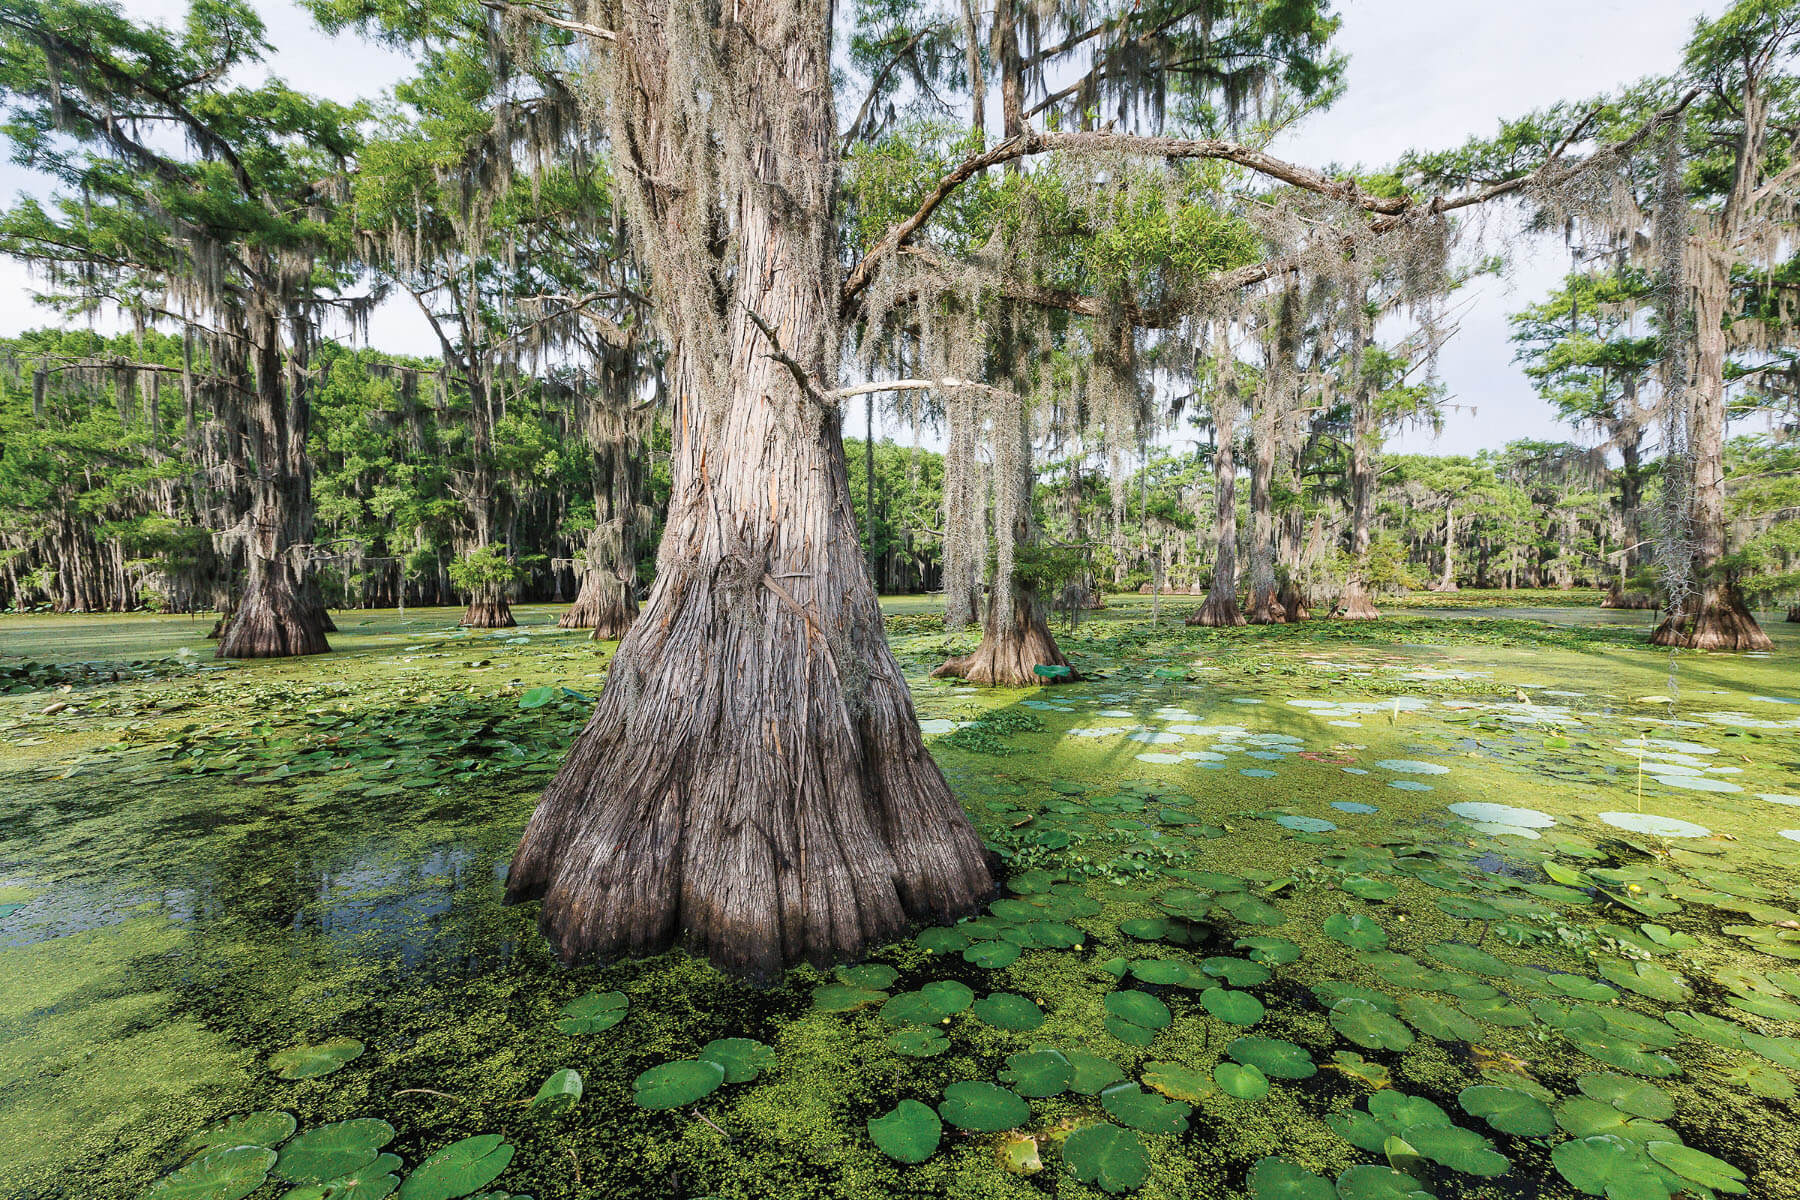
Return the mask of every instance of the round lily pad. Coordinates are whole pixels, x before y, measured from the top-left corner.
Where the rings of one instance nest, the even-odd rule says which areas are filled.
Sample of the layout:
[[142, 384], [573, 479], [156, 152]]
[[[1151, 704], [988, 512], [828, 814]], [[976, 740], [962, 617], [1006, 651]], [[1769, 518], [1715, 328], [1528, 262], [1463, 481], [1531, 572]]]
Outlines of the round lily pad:
[[1412, 1176], [1389, 1167], [1367, 1164], [1358, 1164], [1345, 1170], [1337, 1179], [1337, 1195], [1340, 1200], [1431, 1200], [1431, 1194], [1423, 1190]]
[[1017, 1127], [1030, 1120], [1030, 1108], [1026, 1101], [1013, 1092], [983, 1081], [965, 1081], [949, 1085], [937, 1110], [944, 1121], [963, 1129], [978, 1132], [997, 1132]]
[[1096, 1095], [1107, 1087], [1124, 1079], [1126, 1074], [1118, 1065], [1109, 1059], [1087, 1052], [1071, 1050], [1064, 1052], [1073, 1069], [1070, 1090], [1082, 1095]]
[[270, 1065], [282, 1079], [296, 1080], [316, 1078], [331, 1074], [361, 1055], [365, 1048], [363, 1043], [353, 1038], [342, 1037], [315, 1044], [290, 1047], [271, 1056]]
[[182, 1146], [188, 1152], [217, 1147], [256, 1146], [274, 1148], [293, 1135], [298, 1124], [292, 1114], [282, 1111], [264, 1111], [237, 1115], [192, 1136]]
[[1001, 1082], [1008, 1084], [1013, 1092], [1025, 1098], [1041, 1098], [1057, 1095], [1067, 1090], [1074, 1077], [1074, 1068], [1067, 1057], [1057, 1050], [1047, 1049], [1009, 1055], [999, 1075]]
[[1371, 951], [1384, 949], [1388, 943], [1388, 934], [1379, 923], [1370, 918], [1357, 914], [1338, 913], [1326, 918], [1322, 926], [1323, 932], [1329, 937], [1354, 950]]
[[1464, 1110], [1487, 1121], [1489, 1125], [1501, 1132], [1523, 1137], [1544, 1137], [1554, 1132], [1557, 1126], [1551, 1110], [1536, 1097], [1512, 1088], [1488, 1085], [1477, 1085], [1463, 1089], [1459, 1096], [1459, 1101]]
[[1612, 1107], [1624, 1113], [1654, 1121], [1665, 1121], [1674, 1115], [1674, 1104], [1666, 1092], [1645, 1080], [1609, 1073], [1585, 1073], [1578, 1077], [1577, 1086], [1583, 1095]]
[[643, 1108], [655, 1110], [673, 1108], [694, 1102], [716, 1090], [726, 1079], [726, 1068], [716, 1062], [704, 1059], [688, 1059], [670, 1062], [646, 1070], [633, 1081], [633, 1101]]
[[305, 1132], [287, 1142], [281, 1150], [273, 1171], [277, 1177], [291, 1183], [325, 1183], [347, 1175], [373, 1160], [395, 1136], [395, 1129], [385, 1121], [371, 1118], [355, 1118], [326, 1125]]
[[1144, 1091], [1134, 1084], [1125, 1083], [1105, 1090], [1100, 1096], [1102, 1107], [1120, 1123], [1143, 1132], [1178, 1135], [1186, 1131], [1191, 1107], [1186, 1103], [1167, 1099], [1153, 1092]]
[[277, 1160], [275, 1152], [263, 1146], [242, 1145], [213, 1150], [187, 1163], [154, 1183], [145, 1194], [145, 1200], [241, 1200], [262, 1186]]
[[1063, 1159], [1079, 1181], [1095, 1185], [1112, 1194], [1121, 1194], [1141, 1186], [1148, 1179], [1149, 1161], [1137, 1134], [1111, 1125], [1096, 1125], [1077, 1129], [1063, 1143]]
[[1118, 1019], [1148, 1030], [1162, 1029], [1170, 1024], [1172, 1016], [1166, 1004], [1145, 992], [1128, 989], [1111, 992], [1104, 999], [1103, 1003], [1107, 1012]]
[[391, 1153], [384, 1153], [349, 1174], [321, 1184], [298, 1185], [283, 1193], [279, 1200], [385, 1200], [399, 1188], [401, 1180], [398, 1174], [402, 1166], [402, 1159]]
[[776, 1056], [770, 1047], [756, 1040], [741, 1038], [711, 1040], [698, 1054], [697, 1058], [714, 1062], [725, 1070], [724, 1082], [733, 1084], [751, 1081], [774, 1064]]
[[1201, 1003], [1208, 1013], [1220, 1020], [1237, 1026], [1251, 1026], [1261, 1020], [1265, 1012], [1264, 1007], [1257, 997], [1247, 992], [1214, 987], [1201, 993]]
[[1511, 1168], [1511, 1160], [1493, 1149], [1488, 1140], [1472, 1130], [1456, 1126], [1408, 1128], [1402, 1136], [1422, 1157], [1459, 1172], [1482, 1177], [1499, 1176]]
[[862, 964], [853, 966], [840, 966], [835, 973], [841, 981], [852, 986], [874, 990], [881, 990], [890, 986], [898, 977], [898, 972], [894, 967], [884, 964]]
[[1366, 1049], [1404, 1050], [1412, 1045], [1414, 1038], [1413, 1032], [1398, 1020], [1367, 1001], [1351, 997], [1334, 1002], [1329, 1012], [1330, 1023], [1339, 1033], [1354, 1043]]
[[902, 1163], [915, 1164], [929, 1159], [937, 1150], [942, 1134], [942, 1120], [928, 1105], [916, 1100], [904, 1099], [891, 1111], [885, 1115], [868, 1120], [867, 1125], [872, 1141], [887, 1156]]
[[1044, 1014], [1034, 1003], [1025, 997], [1011, 993], [994, 993], [973, 1003], [970, 1010], [973, 1015], [987, 1023], [1001, 1029], [1017, 1032], [1034, 1030], [1044, 1023]]
[[478, 1191], [503, 1173], [512, 1160], [515, 1149], [498, 1134], [484, 1134], [464, 1138], [445, 1146], [428, 1157], [409, 1173], [399, 1190], [399, 1200], [455, 1200]]
[[980, 941], [972, 944], [963, 950], [963, 958], [974, 965], [989, 969], [996, 969], [1008, 966], [1018, 958], [1021, 952], [1021, 947], [1014, 943], [1006, 941]]
[[812, 1006], [815, 1011], [831, 1013], [851, 1012], [888, 1000], [885, 992], [849, 984], [829, 984], [816, 987], [812, 993]]
[[1248, 1036], [1235, 1039], [1226, 1047], [1226, 1052], [1231, 1058], [1244, 1065], [1253, 1066], [1268, 1077], [1294, 1080], [1310, 1078], [1317, 1073], [1317, 1067], [1304, 1049], [1284, 1040], [1258, 1036]]
[[1210, 1075], [1201, 1070], [1176, 1063], [1150, 1062], [1143, 1069], [1142, 1081], [1146, 1086], [1172, 1099], [1196, 1103], [1214, 1090]]
[[1669, 1190], [1655, 1170], [1627, 1142], [1615, 1136], [1594, 1136], [1561, 1142], [1552, 1151], [1552, 1164], [1570, 1185], [1589, 1195], [1606, 1197], [1610, 1200], [1668, 1200]]
[[909, 1057], [933, 1057], [948, 1049], [950, 1044], [949, 1040], [935, 1028], [906, 1028], [887, 1038], [887, 1046], [897, 1053]]
[[1263, 1072], [1253, 1065], [1230, 1062], [1219, 1062], [1213, 1069], [1214, 1082], [1228, 1095], [1243, 1100], [1257, 1100], [1267, 1096], [1270, 1086], [1269, 1081]]
[[1252, 1200], [1335, 1200], [1336, 1192], [1332, 1182], [1282, 1158], [1272, 1156], [1261, 1159], [1252, 1167], [1248, 1177], [1248, 1189]]

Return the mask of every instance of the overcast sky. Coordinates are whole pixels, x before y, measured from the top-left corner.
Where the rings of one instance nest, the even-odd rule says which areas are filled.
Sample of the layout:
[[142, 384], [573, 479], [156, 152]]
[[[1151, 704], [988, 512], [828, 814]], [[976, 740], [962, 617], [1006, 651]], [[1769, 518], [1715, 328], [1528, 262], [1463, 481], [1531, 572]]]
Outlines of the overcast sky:
[[[1380, 164], [1409, 148], [1442, 148], [1493, 130], [1502, 118], [1563, 99], [1586, 96], [1650, 74], [1672, 70], [1696, 15], [1718, 11], [1723, 0], [1440, 0], [1339, 0], [1344, 24], [1336, 46], [1350, 57], [1347, 92], [1337, 105], [1281, 138], [1277, 152], [1306, 163]], [[1518, 253], [1509, 279], [1483, 279], [1459, 295], [1460, 328], [1441, 355], [1441, 374], [1459, 408], [1449, 414], [1443, 434], [1407, 433], [1392, 444], [1399, 450], [1469, 453], [1522, 437], [1568, 438], [1511, 360], [1506, 313], [1544, 295], [1567, 269], [1567, 254], [1552, 238]], [[270, 0], [260, 5], [276, 52], [270, 67], [299, 89], [345, 101], [377, 92], [411, 69], [406, 57], [350, 36], [328, 38], [289, 0]], [[371, 341], [384, 350], [435, 354], [435, 342], [412, 309], [390, 302], [371, 324]], [[19, 265], [0, 259], [0, 336], [46, 323], [52, 315], [29, 302], [30, 281]], [[131, 0], [132, 15], [178, 21], [186, 5], [178, 0]], [[0, 165], [0, 196], [42, 186], [10, 163]]]

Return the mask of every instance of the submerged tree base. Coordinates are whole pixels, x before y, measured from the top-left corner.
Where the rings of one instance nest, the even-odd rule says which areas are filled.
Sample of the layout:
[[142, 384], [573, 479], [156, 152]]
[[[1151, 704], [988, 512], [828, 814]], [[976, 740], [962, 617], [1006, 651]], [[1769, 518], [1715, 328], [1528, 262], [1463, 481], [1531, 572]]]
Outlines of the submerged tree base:
[[463, 627], [474, 628], [508, 628], [517, 626], [509, 605], [505, 599], [493, 600], [479, 600], [471, 602], [458, 623]]
[[271, 600], [267, 591], [252, 592], [229, 617], [220, 617], [223, 628], [214, 657], [244, 659], [293, 657], [331, 652], [322, 622], [323, 610], [313, 606], [303, 605], [290, 595], [285, 603]]
[[1785, 619], [1787, 623], [1800, 623], [1800, 605], [1794, 605], [1789, 608]]
[[1654, 631], [1650, 640], [1652, 644], [1666, 647], [1737, 652], [1771, 650], [1774, 643], [1758, 624], [1735, 587], [1725, 584], [1708, 587], [1703, 595], [1693, 598], [1679, 610], [1670, 614]]
[[1305, 595], [1296, 585], [1290, 583], [1280, 591], [1278, 599], [1288, 623], [1298, 623], [1311, 619], [1310, 605]]
[[637, 601], [625, 585], [608, 586], [599, 580], [595, 572], [584, 579], [577, 601], [559, 619], [559, 627], [566, 629], [591, 629], [595, 641], [614, 641], [622, 639], [628, 631], [638, 612]]
[[1192, 626], [1221, 627], [1234, 627], [1246, 624], [1245, 617], [1238, 607], [1235, 596], [1231, 592], [1218, 588], [1210, 590], [1203, 604], [1186, 618], [1186, 624]]
[[[1069, 664], [1046, 625], [1040, 621], [1031, 621], [1004, 632], [984, 630], [982, 641], [972, 654], [950, 659], [931, 672], [932, 678], [959, 678], [971, 684], [998, 687], [1029, 687], [1078, 681], [1083, 677]], [[1047, 675], [1037, 672], [1040, 667], [1063, 669]]]
[[1657, 607], [1657, 600], [1648, 593], [1625, 590], [1615, 582], [1601, 602], [1601, 608], [1627, 610], [1649, 610]]
[[1366, 588], [1355, 583], [1346, 586], [1333, 615], [1339, 619], [1356, 620], [1377, 619], [1381, 616]]
[[1285, 609], [1278, 598], [1274, 589], [1271, 587], [1254, 590], [1250, 598], [1249, 610], [1245, 613], [1245, 623], [1257, 625], [1285, 623], [1287, 619]]

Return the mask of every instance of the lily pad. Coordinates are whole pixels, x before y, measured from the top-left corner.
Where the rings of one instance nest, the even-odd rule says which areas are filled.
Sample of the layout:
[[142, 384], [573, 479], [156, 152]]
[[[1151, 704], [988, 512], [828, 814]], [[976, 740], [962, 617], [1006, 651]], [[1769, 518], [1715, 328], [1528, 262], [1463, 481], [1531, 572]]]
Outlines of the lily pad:
[[633, 1101], [640, 1107], [655, 1110], [675, 1108], [697, 1101], [715, 1090], [726, 1081], [726, 1068], [716, 1062], [704, 1059], [688, 1059], [669, 1062], [649, 1069], [637, 1076], [633, 1084]]
[[887, 1046], [897, 1053], [909, 1057], [933, 1057], [948, 1049], [950, 1044], [948, 1038], [935, 1029], [927, 1027], [904, 1029], [887, 1038]]
[[1270, 1156], [1260, 1160], [1252, 1167], [1248, 1177], [1248, 1189], [1252, 1200], [1335, 1200], [1336, 1193], [1332, 1182], [1282, 1158]]
[[1005, 1066], [999, 1073], [1000, 1082], [1008, 1084], [1013, 1092], [1025, 1098], [1042, 1098], [1057, 1095], [1068, 1089], [1074, 1077], [1074, 1068], [1067, 1057], [1057, 1050], [1049, 1049], [1012, 1054], [1007, 1057]]
[[858, 986], [845, 984], [829, 984], [816, 987], [812, 993], [812, 1006], [815, 1011], [834, 1013], [852, 1012], [888, 1000], [887, 993]]
[[361, 1055], [365, 1051], [364, 1043], [352, 1038], [342, 1037], [315, 1044], [290, 1047], [271, 1056], [270, 1065], [281, 1078], [291, 1080], [310, 1079], [326, 1076], [340, 1069]]
[[1652, 1141], [1646, 1146], [1650, 1157], [1684, 1179], [1712, 1191], [1741, 1194], [1747, 1192], [1745, 1173], [1733, 1165], [1707, 1153], [1676, 1142]]
[[1654, 1121], [1665, 1121], [1674, 1115], [1675, 1105], [1666, 1092], [1647, 1081], [1610, 1073], [1585, 1073], [1578, 1077], [1577, 1086], [1583, 1095], [1630, 1115]]
[[[384, 1153], [347, 1175], [321, 1184], [298, 1185], [283, 1193], [279, 1200], [385, 1200], [397, 1190], [402, 1182], [398, 1174], [403, 1162], [396, 1154]], [[497, 1193], [486, 1193], [493, 1198]]]
[[1141, 991], [1128, 989], [1108, 993], [1103, 1002], [1106, 1011], [1114, 1017], [1147, 1030], [1159, 1030], [1169, 1025], [1172, 1017], [1167, 1005], [1155, 997]]
[[725, 1072], [724, 1082], [734, 1084], [752, 1081], [776, 1062], [775, 1052], [768, 1046], [756, 1040], [741, 1038], [711, 1040], [697, 1055], [699, 1059], [711, 1061], [721, 1066]]
[[1143, 1069], [1142, 1081], [1146, 1086], [1172, 1099], [1195, 1103], [1215, 1090], [1210, 1075], [1201, 1070], [1176, 1063], [1162, 1062], [1150, 1062]]
[[579, 1073], [571, 1068], [564, 1068], [552, 1074], [539, 1089], [530, 1105], [534, 1111], [556, 1114], [568, 1111], [577, 1105], [583, 1093], [583, 1081]]
[[1323, 922], [1322, 931], [1334, 940], [1355, 950], [1371, 951], [1384, 949], [1388, 943], [1388, 935], [1379, 923], [1370, 918], [1357, 914], [1338, 913], [1330, 916]]
[[1414, 1042], [1414, 1034], [1398, 1020], [1367, 1001], [1355, 998], [1345, 998], [1334, 1003], [1329, 1012], [1329, 1020], [1334, 1029], [1349, 1040], [1366, 1049], [1405, 1050]]
[[1011, 993], [994, 993], [973, 1003], [970, 1010], [972, 1015], [997, 1028], [1015, 1032], [1023, 1032], [1036, 1029], [1044, 1023], [1044, 1014], [1033, 1002], [1025, 997]]
[[1337, 1179], [1337, 1195], [1340, 1200], [1431, 1200], [1430, 1193], [1424, 1191], [1412, 1176], [1389, 1167], [1367, 1164], [1358, 1164], [1345, 1170]]
[[1256, 1067], [1260, 1072], [1272, 1078], [1296, 1080], [1309, 1078], [1316, 1074], [1318, 1069], [1306, 1051], [1298, 1045], [1279, 1039], [1257, 1036], [1235, 1038], [1226, 1048], [1227, 1056], [1244, 1065]]
[[258, 1146], [269, 1148], [277, 1147], [295, 1133], [297, 1122], [291, 1113], [265, 1110], [234, 1116], [191, 1137], [182, 1145], [185, 1152], [221, 1147]]
[[[565, 1005], [561, 1011], [561, 1017], [555, 1024], [556, 1029], [564, 1034], [577, 1035], [602, 1032], [619, 1024], [627, 1014], [629, 1002], [624, 993], [616, 991], [594, 992], [578, 998]], [[815, 1007], [821, 1007], [818, 1002], [818, 990], [814, 993]], [[829, 1009], [826, 1011], [847, 1011], [847, 1009]]]
[[145, 1200], [241, 1200], [262, 1186], [277, 1160], [275, 1152], [263, 1146], [241, 1145], [213, 1150], [176, 1169], [153, 1184], [145, 1194]]
[[1623, 1139], [1610, 1135], [1574, 1139], [1560, 1143], [1552, 1151], [1552, 1163], [1566, 1182], [1586, 1194], [1606, 1197], [1610, 1200], [1668, 1200], [1670, 1190], [1655, 1170]]
[[1105, 1090], [1100, 1096], [1102, 1107], [1120, 1123], [1143, 1132], [1178, 1135], [1186, 1131], [1191, 1108], [1187, 1103], [1167, 1099], [1153, 1092], [1144, 1091], [1134, 1084], [1124, 1083]]
[[937, 1150], [942, 1137], [942, 1120], [928, 1105], [916, 1100], [904, 1099], [890, 1112], [880, 1117], [868, 1119], [867, 1125], [872, 1141], [887, 1156], [902, 1163], [915, 1164], [929, 1159]]
[[1261, 1020], [1265, 1012], [1263, 1004], [1251, 993], [1215, 987], [1205, 990], [1200, 997], [1202, 1006], [1214, 1017], [1229, 1024], [1240, 1026], [1251, 1026]]
[[276, 1177], [291, 1183], [325, 1183], [350, 1174], [376, 1158], [380, 1152], [395, 1136], [395, 1129], [385, 1121], [371, 1118], [355, 1118], [326, 1125], [308, 1131], [290, 1140], [282, 1149], [274, 1168]]
[[1543, 1102], [1531, 1095], [1513, 1088], [1488, 1085], [1477, 1085], [1463, 1089], [1459, 1096], [1459, 1102], [1465, 1111], [1486, 1120], [1489, 1125], [1501, 1132], [1523, 1137], [1544, 1137], [1554, 1133], [1557, 1127], [1553, 1113]]
[[443, 1147], [422, 1161], [405, 1179], [399, 1192], [399, 1200], [455, 1200], [478, 1191], [503, 1173], [512, 1160], [515, 1148], [497, 1134], [484, 1134], [464, 1138]]
[[1241, 1100], [1259, 1100], [1267, 1095], [1270, 1087], [1268, 1077], [1254, 1065], [1220, 1061], [1213, 1069], [1214, 1082], [1228, 1095]]
[[1408, 1128], [1402, 1136], [1423, 1157], [1458, 1172], [1483, 1177], [1492, 1177], [1506, 1173], [1511, 1167], [1510, 1159], [1496, 1151], [1488, 1140], [1472, 1130], [1456, 1126]]
[[1149, 1158], [1136, 1134], [1112, 1125], [1094, 1125], [1078, 1129], [1065, 1140], [1062, 1151], [1064, 1161], [1079, 1181], [1095, 1185], [1111, 1194], [1119, 1194], [1139, 1188], [1148, 1178]]
[[[1072, 1050], [1064, 1052], [1074, 1071], [1069, 1090], [1082, 1095], [1096, 1095], [1107, 1087], [1124, 1079], [1126, 1074], [1117, 1064], [1104, 1057], [1086, 1052]], [[1047, 1049], [1039, 1045], [1033, 1049]]]
[[978, 1132], [997, 1132], [1021, 1126], [1030, 1119], [1030, 1106], [1019, 1095], [990, 1083], [979, 1081], [964, 1081], [949, 1085], [937, 1110], [944, 1121], [963, 1129]]

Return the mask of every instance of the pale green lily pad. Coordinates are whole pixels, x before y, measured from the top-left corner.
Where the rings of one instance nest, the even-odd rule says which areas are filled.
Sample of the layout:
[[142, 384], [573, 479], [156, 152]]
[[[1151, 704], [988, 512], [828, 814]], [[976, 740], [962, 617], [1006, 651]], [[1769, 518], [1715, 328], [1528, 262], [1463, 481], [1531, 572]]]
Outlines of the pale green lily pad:
[[1459, 1102], [1465, 1111], [1481, 1118], [1501, 1132], [1523, 1137], [1545, 1137], [1555, 1132], [1557, 1124], [1550, 1108], [1534, 1096], [1516, 1089], [1489, 1085], [1477, 1085], [1463, 1089], [1459, 1096]]
[[1036, 1029], [1044, 1023], [1044, 1013], [1026, 997], [1010, 993], [993, 993], [971, 1004], [970, 1012], [977, 1018], [998, 1028], [1014, 1032], [1024, 1032]]
[[234, 1116], [190, 1137], [182, 1146], [185, 1152], [221, 1147], [252, 1146], [275, 1148], [294, 1134], [298, 1124], [291, 1113], [265, 1110]]
[[563, 1006], [560, 1019], [555, 1022], [556, 1029], [564, 1034], [575, 1035], [602, 1032], [619, 1024], [627, 1014], [629, 1000], [621, 991], [594, 992], [576, 999]]
[[241, 1200], [262, 1186], [277, 1160], [275, 1152], [265, 1147], [244, 1145], [214, 1150], [180, 1167], [157, 1181], [145, 1193], [144, 1200]]
[[549, 1076], [531, 1101], [531, 1108], [535, 1111], [554, 1115], [569, 1111], [579, 1103], [583, 1092], [583, 1082], [580, 1073], [571, 1068], [564, 1068]]
[[1241, 1100], [1259, 1100], [1267, 1095], [1270, 1087], [1269, 1081], [1265, 1074], [1254, 1065], [1220, 1061], [1213, 1069], [1214, 1081], [1225, 1094]]
[[1067, 1057], [1059, 1051], [1048, 1049], [1012, 1054], [1007, 1057], [1005, 1066], [999, 1073], [1000, 1080], [1019, 1096], [1027, 1098], [1043, 1098], [1057, 1095], [1068, 1089], [1074, 1078], [1074, 1068]]
[[335, 1072], [361, 1055], [365, 1049], [364, 1044], [356, 1039], [343, 1037], [315, 1044], [290, 1047], [271, 1056], [269, 1064], [281, 1078], [291, 1080], [319, 1078]]

